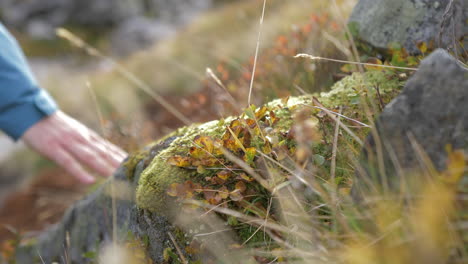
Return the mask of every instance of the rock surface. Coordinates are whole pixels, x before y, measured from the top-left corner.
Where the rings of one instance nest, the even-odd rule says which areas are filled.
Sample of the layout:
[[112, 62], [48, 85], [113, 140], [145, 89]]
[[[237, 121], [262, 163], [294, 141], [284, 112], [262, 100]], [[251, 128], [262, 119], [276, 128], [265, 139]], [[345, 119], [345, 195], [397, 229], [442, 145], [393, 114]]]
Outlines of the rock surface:
[[[149, 149], [149, 154], [137, 162], [136, 166], [129, 171], [128, 167], [123, 166], [117, 171], [113, 178], [92, 194], [77, 203], [67, 211], [61, 222], [39, 236], [37, 240], [19, 248], [16, 255], [16, 263], [52, 263], [56, 261], [61, 264], [64, 258], [68, 258], [68, 263], [96, 263], [95, 257], [102, 247], [113, 240], [113, 220], [116, 226], [117, 241], [127, 241], [130, 235], [140, 239], [146, 239], [149, 257], [157, 263], [162, 263], [163, 249], [167, 247], [168, 237], [168, 232], [173, 230], [166, 217], [138, 209], [132, 199], [136, 185], [148, 159], [167, 147], [171, 140], [171, 138]], [[111, 188], [115, 188], [118, 196], [115, 200], [116, 207], [114, 220], [112, 207]], [[133, 173], [132, 182], [128, 180], [128, 173]]]
[[[439, 49], [433, 52], [430, 56], [423, 60], [417, 72], [408, 82], [400, 95], [387, 105], [377, 121], [377, 129], [380, 136], [386, 177], [382, 177], [382, 169], [379, 173], [377, 158], [378, 141], [372, 136], [368, 139], [368, 147], [364, 154], [369, 164], [364, 163], [367, 170], [367, 175], [361, 172], [360, 177], [375, 177], [380, 183], [383, 178], [387, 179], [390, 187], [399, 188], [400, 179], [401, 173], [405, 173], [405, 180], [408, 180], [408, 172], [422, 171], [427, 165], [420, 153], [421, 151], [429, 157], [436, 169], [441, 171], [446, 168], [447, 155], [446, 146], [451, 145], [454, 150], [463, 150], [468, 154], [468, 70], [444, 50]], [[360, 181], [359, 185], [366, 181]]]
[[[422, 42], [428, 43], [433, 39], [437, 47], [451, 49], [457, 48], [459, 53], [463, 51], [457, 43], [464, 36], [468, 35], [468, 2], [464, 0], [436, 0], [360, 0], [354, 9], [350, 18], [349, 22], [356, 25], [358, 29], [360, 38], [375, 47], [384, 49], [393, 43], [398, 43], [402, 45], [411, 53], [418, 53], [417, 43]], [[465, 50], [468, 48], [465, 41]]]

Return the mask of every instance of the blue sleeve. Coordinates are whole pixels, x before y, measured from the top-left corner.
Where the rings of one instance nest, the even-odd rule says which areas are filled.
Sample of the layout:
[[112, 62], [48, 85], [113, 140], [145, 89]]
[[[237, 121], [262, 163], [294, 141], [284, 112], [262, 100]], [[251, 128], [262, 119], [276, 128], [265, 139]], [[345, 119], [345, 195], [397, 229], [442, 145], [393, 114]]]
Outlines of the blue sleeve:
[[3, 25], [0, 22], [0, 129], [15, 140], [19, 139], [27, 129], [43, 118], [52, 114], [57, 110], [56, 104], [46, 91], [40, 88], [32, 73], [20, 48], [16, 41]]

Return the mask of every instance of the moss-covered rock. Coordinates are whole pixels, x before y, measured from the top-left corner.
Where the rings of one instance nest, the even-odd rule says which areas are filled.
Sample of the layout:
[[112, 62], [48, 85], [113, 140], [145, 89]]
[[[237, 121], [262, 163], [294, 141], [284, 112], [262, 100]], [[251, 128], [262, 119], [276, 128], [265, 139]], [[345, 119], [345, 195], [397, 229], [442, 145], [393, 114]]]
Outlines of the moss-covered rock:
[[[258, 137], [253, 136], [252, 142], [247, 147], [261, 147], [255, 142], [255, 138], [259, 140], [274, 141], [279, 139], [270, 139], [267, 134], [283, 135], [282, 140], [293, 137], [284, 134], [290, 133], [293, 127], [304, 120], [298, 120], [297, 114], [308, 109], [306, 120], [317, 115], [323, 116], [323, 111], [314, 107], [313, 98], [327, 108], [333, 111], [342, 106], [344, 115], [360, 120], [368, 119], [361, 106], [370, 100], [374, 100], [374, 104], [386, 103], [397, 94], [403, 84], [393, 72], [381, 71], [371, 71], [363, 73], [355, 73], [336, 83], [329, 92], [325, 92], [311, 96], [291, 97], [287, 99], [278, 99], [266, 104], [266, 109], [258, 108], [247, 109], [244, 114], [239, 117], [230, 117], [225, 120], [213, 121], [203, 124], [182, 128], [169, 135], [176, 138], [168, 147], [155, 156], [147, 168], [142, 172], [137, 189], [136, 198], [137, 204], [140, 208], [159, 213], [166, 211], [169, 205], [167, 192], [171, 184], [192, 181], [203, 185], [207, 172], [200, 173], [200, 169], [189, 164], [178, 166], [170, 164], [170, 158], [175, 157], [189, 157], [191, 148], [196, 147], [195, 138], [201, 136], [210, 138], [214, 141], [223, 139], [224, 134], [229, 133], [228, 128], [233, 120], [252, 120], [250, 115], [263, 111], [268, 113], [261, 117], [271, 121], [265, 122], [258, 120], [260, 131]], [[335, 123], [320, 117], [320, 122], [327, 123], [320, 128], [326, 134], [330, 135]], [[326, 145], [329, 141], [314, 143], [314, 150], [321, 150], [330, 152], [328, 148], [319, 145]], [[318, 156], [328, 158], [331, 153], [314, 153]], [[272, 115], [280, 121], [271, 123]], [[221, 153], [218, 158], [227, 160]], [[368, 132], [363, 129], [364, 133], [357, 133], [363, 136]], [[276, 144], [273, 142], [266, 142], [270, 144]], [[217, 172], [223, 170], [218, 168]], [[291, 141], [295, 141], [294, 137]]]
[[[18, 249], [17, 259], [19, 263], [39, 263], [37, 251], [46, 262], [57, 260], [64, 254], [63, 245], [67, 243], [71, 263], [96, 263], [96, 253], [102, 245], [111, 240], [113, 232], [109, 225], [113, 221], [112, 210], [116, 206], [116, 231], [119, 241], [127, 243], [129, 233], [133, 244], [141, 244], [151, 259], [157, 263], [177, 263], [180, 248], [190, 261], [197, 261], [201, 243], [209, 249], [210, 256], [225, 259], [226, 255], [216, 255], [220, 253], [238, 254], [224, 248], [243, 243], [254, 247], [273, 242], [268, 234], [235, 216], [219, 215], [216, 219], [196, 218], [206, 213], [204, 209], [197, 211], [188, 218], [180, 219], [174, 214], [186, 210], [178, 204], [188, 198], [197, 200], [209, 208], [218, 207], [238, 212], [244, 216], [261, 218], [270, 217], [269, 223], [281, 222], [280, 213], [268, 210], [273, 190], [278, 190], [292, 182], [290, 171], [295, 169], [298, 164], [308, 169], [312, 163], [316, 175], [324, 180], [328, 177], [332, 152], [333, 132], [337, 123], [329, 117], [330, 111], [339, 111], [348, 118], [366, 122], [368, 118], [379, 112], [379, 107], [366, 114], [362, 103], [387, 104], [401, 88], [401, 82], [393, 72], [376, 71], [351, 75], [336, 83], [329, 92], [319, 94], [277, 99], [261, 107], [249, 107], [241, 116], [228, 118], [182, 128], [153, 143], [128, 158], [113, 179], [104, 186], [69, 210], [63, 221], [31, 243]], [[338, 155], [336, 182], [343, 182], [353, 174], [350, 159], [345, 148]], [[355, 137], [364, 138], [368, 131], [366, 127], [344, 118], [343, 123], [354, 126]], [[344, 133], [339, 138], [341, 144], [350, 148], [358, 145], [354, 138]], [[232, 229], [229, 235], [224, 231], [217, 236], [200, 237], [199, 233], [215, 233], [226, 228]], [[136, 204], [130, 199], [124, 193], [136, 196]], [[113, 197], [109, 188], [117, 190]], [[177, 249], [173, 241], [182, 247]]]

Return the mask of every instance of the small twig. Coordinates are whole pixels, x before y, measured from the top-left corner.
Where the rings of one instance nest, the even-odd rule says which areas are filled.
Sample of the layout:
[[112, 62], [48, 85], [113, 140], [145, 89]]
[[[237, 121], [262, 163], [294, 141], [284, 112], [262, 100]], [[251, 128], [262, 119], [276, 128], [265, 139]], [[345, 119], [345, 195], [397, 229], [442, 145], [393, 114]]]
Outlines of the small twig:
[[375, 88], [377, 93], [378, 99], [379, 101], [380, 111], [382, 111], [384, 107], [384, 105], [380, 91], [380, 88], [378, 84]]
[[184, 256], [181, 250], [176, 241], [170, 232], [167, 232], [167, 233], [169, 236], [173, 244], [177, 251], [182, 262], [182, 263], [187, 264], [188, 264], [188, 262]]
[[[337, 149], [338, 143], [338, 139], [341, 121], [340, 117], [339, 116], [335, 127], [335, 128], [332, 153], [331, 164], [330, 174], [331, 176], [331, 181], [333, 185], [334, 186], [335, 186], [335, 182], [336, 164]], [[340, 114], [342, 110], [340, 106]]]

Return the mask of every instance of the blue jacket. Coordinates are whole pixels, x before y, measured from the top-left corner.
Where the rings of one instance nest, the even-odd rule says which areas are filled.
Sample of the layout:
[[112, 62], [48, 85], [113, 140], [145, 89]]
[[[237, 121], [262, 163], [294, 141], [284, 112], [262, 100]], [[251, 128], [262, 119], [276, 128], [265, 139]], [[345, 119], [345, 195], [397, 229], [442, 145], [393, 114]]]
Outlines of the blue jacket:
[[27, 129], [43, 118], [50, 115], [56, 111], [57, 107], [54, 101], [46, 91], [40, 88], [32, 73], [20, 48], [13, 36], [7, 30], [0, 22], [0, 129], [15, 140], [19, 139]]

